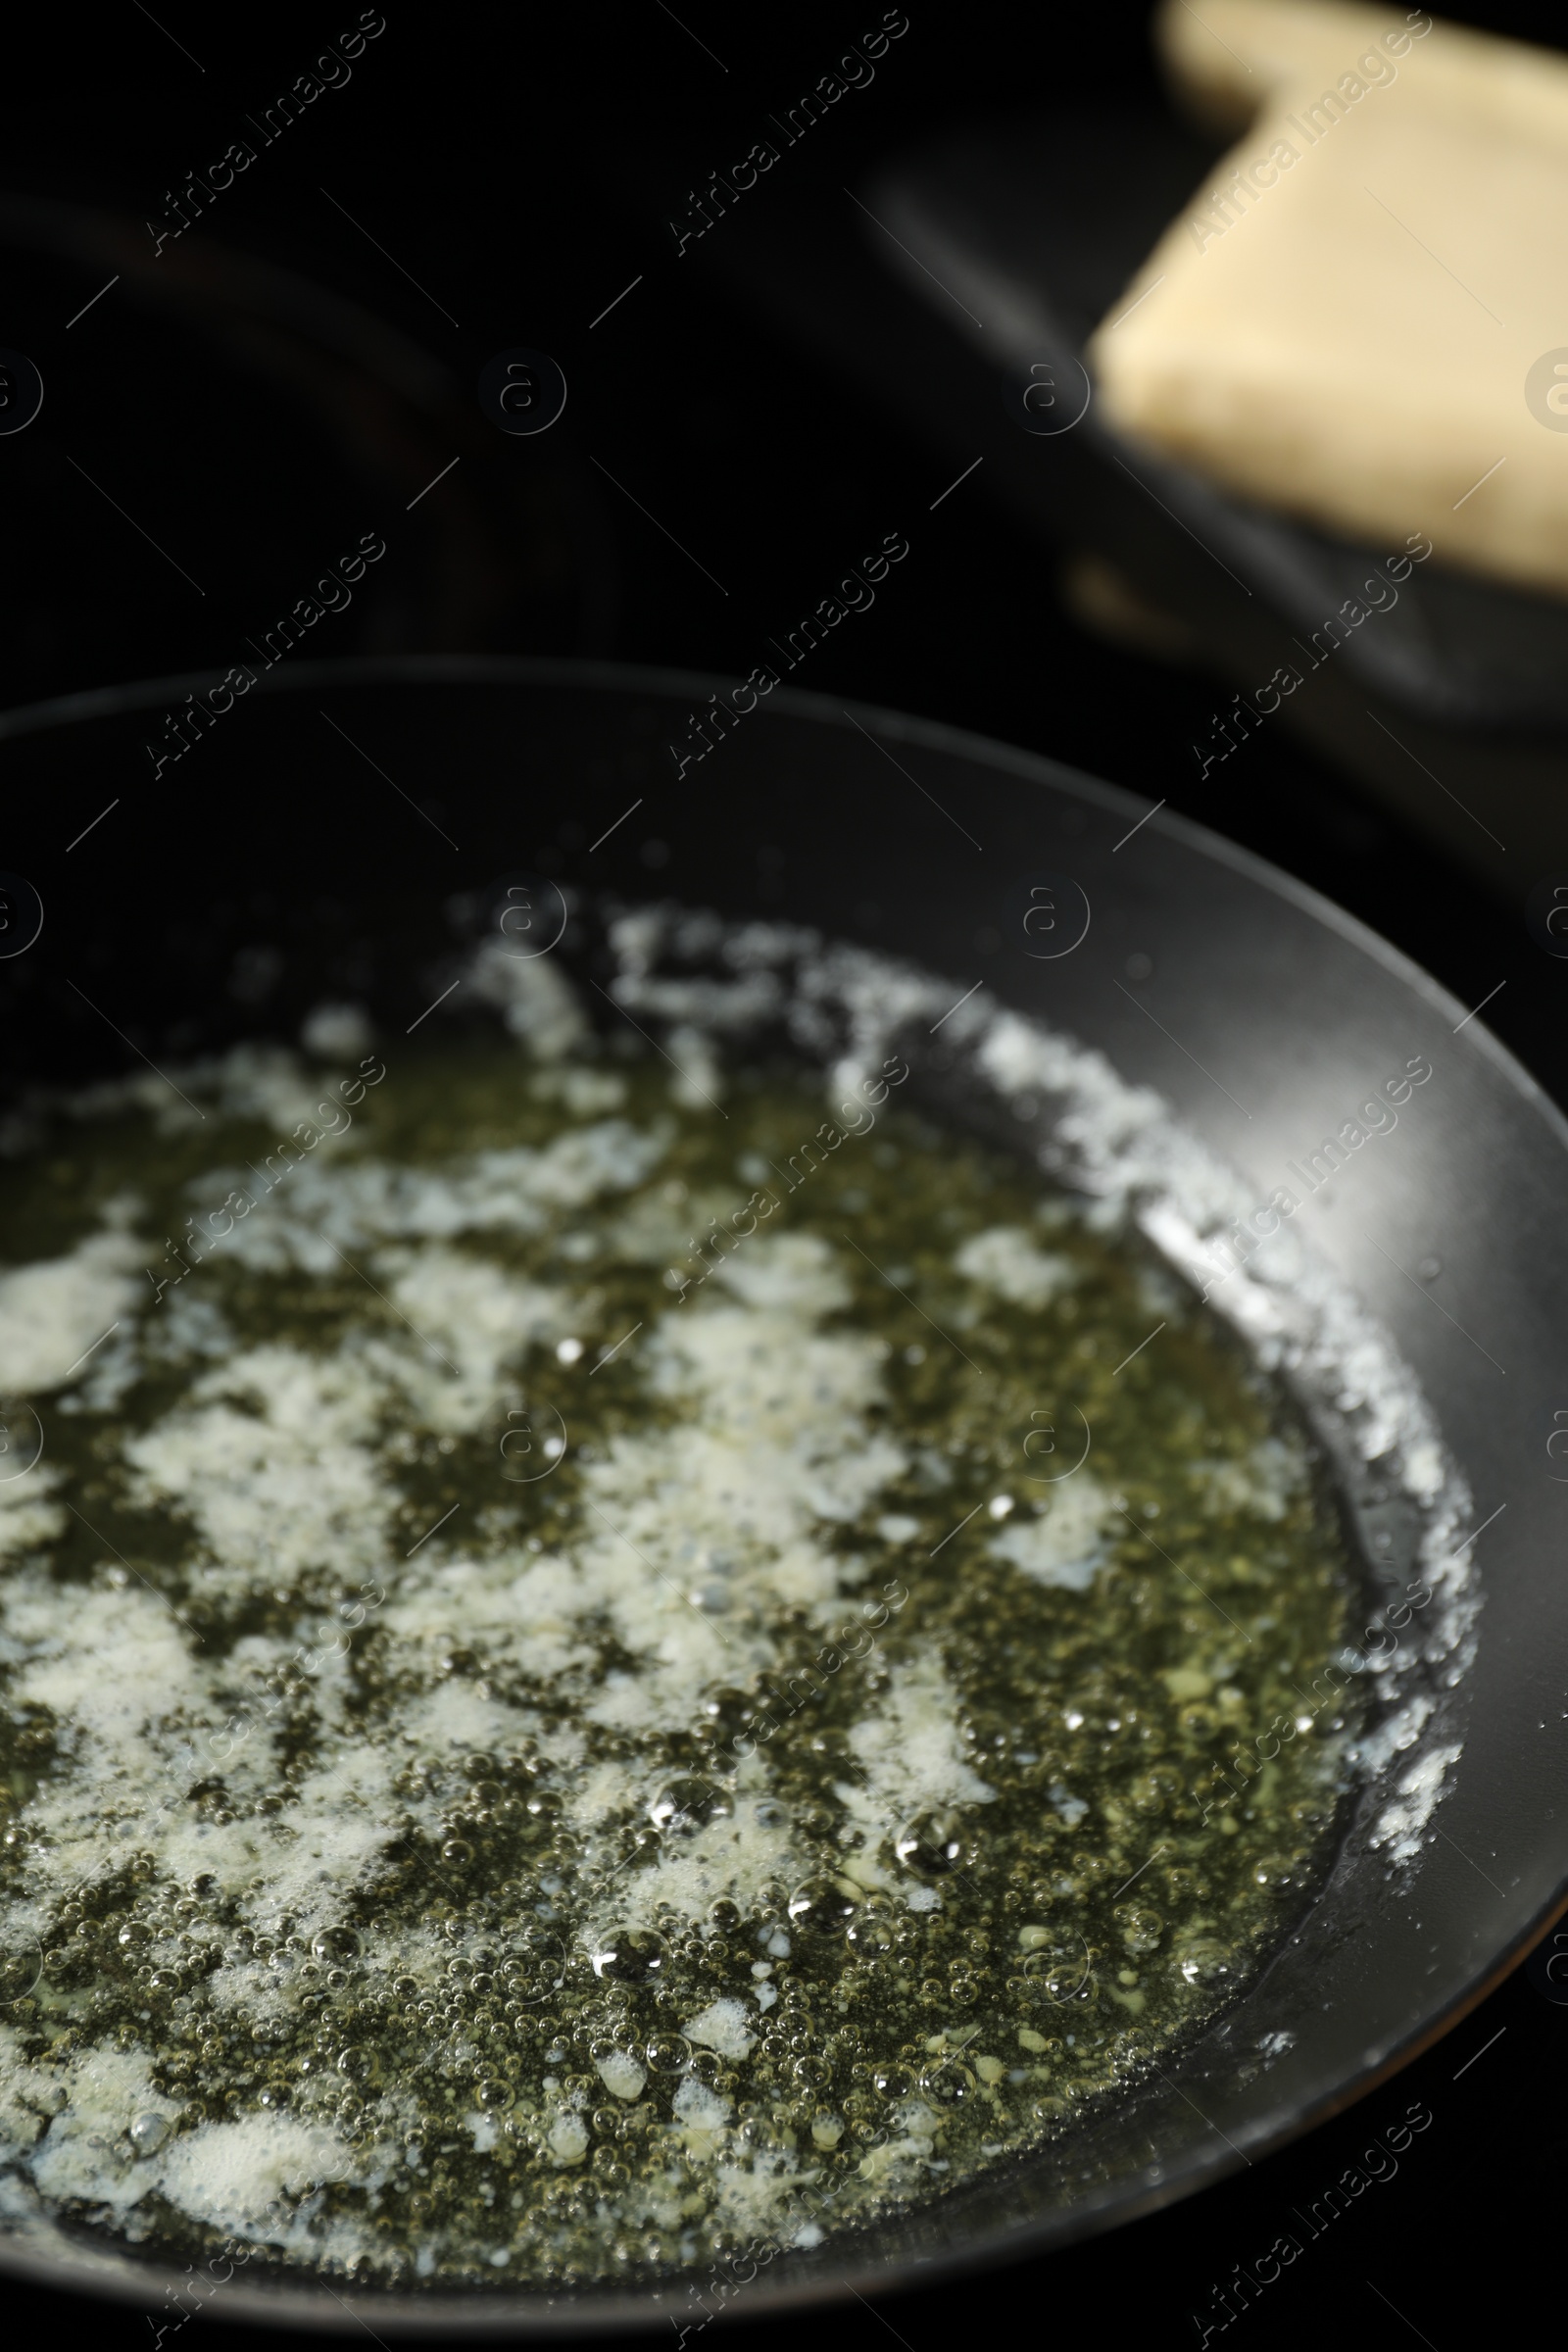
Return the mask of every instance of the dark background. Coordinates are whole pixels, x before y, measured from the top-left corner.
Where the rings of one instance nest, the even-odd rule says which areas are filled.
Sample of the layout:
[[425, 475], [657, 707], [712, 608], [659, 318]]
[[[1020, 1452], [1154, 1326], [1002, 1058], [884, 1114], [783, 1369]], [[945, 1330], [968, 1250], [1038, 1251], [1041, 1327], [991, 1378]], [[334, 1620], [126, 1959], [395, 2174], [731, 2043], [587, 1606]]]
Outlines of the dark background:
[[[0, 708], [148, 676], [230, 665], [367, 530], [388, 541], [349, 611], [316, 625], [310, 656], [436, 651], [584, 654], [739, 674], [889, 531], [919, 541], [920, 566], [813, 654], [812, 688], [901, 708], [1028, 746], [1181, 808], [1303, 877], [1392, 938], [1471, 1005], [1505, 981], [1486, 1019], [1564, 1102], [1563, 965], [1537, 951], [1522, 918], [1535, 871], [1486, 878], [1453, 864], [1277, 725], [1202, 784], [1190, 749], [1217, 705], [1215, 679], [1115, 648], [1066, 618], [1057, 593], [1061, 555], [988, 494], [984, 469], [929, 511], [957, 468], [906, 427], [896, 380], [876, 399], [828, 368], [778, 321], [745, 224], [793, 224], [832, 247], [867, 233], [849, 199], [885, 158], [950, 127], [988, 123], [1039, 103], [1153, 92], [1142, 7], [1054, 12], [914, 0], [869, 89], [853, 93], [680, 260], [667, 221], [883, 14], [880, 6], [741, 11], [701, 0], [548, 12], [390, 6], [352, 74], [268, 147], [246, 123], [359, 17], [353, 6], [276, 23], [163, 5], [31, 23], [29, 60], [5, 75], [0, 342], [32, 358], [47, 386], [38, 421], [0, 445]], [[1234, 2325], [1259, 2343], [1424, 2341], [1446, 2352], [1543, 2287], [1567, 2134], [1568, 2021], [1520, 1971], [1437, 2048], [1344, 2118], [1195, 2201], [1052, 2261], [758, 2330], [770, 2337], [805, 2327], [925, 2352], [966, 2327], [1198, 2342], [1211, 2297], [1414, 2100], [1434, 2118], [1388, 2183], [1375, 2186]], [[488, 358], [514, 345], [550, 352], [570, 386], [563, 419], [539, 438], [505, 438], [479, 414], [473, 384]], [[150, 877], [169, 826], [216, 823], [172, 772], [128, 797], [95, 855]], [[126, 2345], [154, 2340], [140, 2315], [13, 2291], [12, 2324]], [[150, 221], [236, 137], [260, 150], [251, 168], [155, 259]], [[1561, 11], [1471, 3], [1468, 21], [1549, 41]], [[244, 831], [213, 832], [215, 871], [243, 871]]]

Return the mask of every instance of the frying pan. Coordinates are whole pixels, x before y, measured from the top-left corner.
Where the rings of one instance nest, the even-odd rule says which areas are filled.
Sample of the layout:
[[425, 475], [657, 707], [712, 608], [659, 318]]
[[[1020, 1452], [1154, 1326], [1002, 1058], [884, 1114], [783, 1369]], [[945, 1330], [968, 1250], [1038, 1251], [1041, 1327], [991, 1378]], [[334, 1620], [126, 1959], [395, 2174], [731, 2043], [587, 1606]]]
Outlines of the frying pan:
[[[1182, 2197], [1352, 2101], [1455, 2024], [1556, 1916], [1568, 1875], [1567, 1592], [1557, 1569], [1568, 1493], [1548, 1444], [1568, 1401], [1560, 1204], [1568, 1126], [1474, 1015], [1370, 932], [1242, 850], [1089, 778], [956, 731], [778, 688], [729, 728], [691, 729], [725, 681], [604, 666], [435, 657], [289, 668], [265, 681], [153, 783], [146, 745], [204, 679], [176, 679], [79, 697], [0, 719], [9, 825], [4, 862], [41, 892], [45, 926], [32, 949], [0, 964], [0, 1011], [13, 1083], [81, 1079], [256, 1035], [288, 1035], [324, 995], [368, 1002], [386, 1040], [399, 1042], [453, 973], [464, 907], [500, 874], [525, 867], [573, 888], [799, 922], [873, 947], [1051, 1023], [1152, 1089], [1258, 1202], [1390, 1073], [1424, 1055], [1434, 1071], [1418, 1105], [1301, 1210], [1309, 1251], [1363, 1303], [1415, 1373], [1474, 1499], [1478, 1616], [1473, 1657], [1435, 1689], [1431, 1736], [1458, 1753], [1409, 1859], [1395, 1864], [1369, 1834], [1408, 1759], [1393, 1753], [1369, 1777], [1327, 1880], [1259, 1978], [1196, 2041], [1057, 2142], [910, 2212], [763, 2267], [733, 2308], [760, 2313], [1045, 2250]], [[466, 2333], [668, 2325], [692, 2319], [686, 2281], [561, 2295], [345, 2293], [251, 2270], [222, 2286], [217, 2313], [326, 2328]], [[174, 2276], [118, 2246], [15, 2228], [0, 2243], [0, 2264], [37, 2278], [154, 2304]], [[1072, 952], [1039, 960], [1018, 933], [1018, 887], [1044, 871], [1077, 885], [1091, 920]]]

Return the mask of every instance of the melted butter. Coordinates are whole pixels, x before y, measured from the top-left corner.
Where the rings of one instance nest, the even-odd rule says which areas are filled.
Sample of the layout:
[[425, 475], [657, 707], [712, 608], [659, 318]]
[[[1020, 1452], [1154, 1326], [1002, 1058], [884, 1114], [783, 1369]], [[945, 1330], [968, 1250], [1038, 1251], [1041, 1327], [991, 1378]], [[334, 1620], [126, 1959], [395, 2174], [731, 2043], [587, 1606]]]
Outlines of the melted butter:
[[[70, 1160], [8, 1169], [0, 1375], [36, 1392], [49, 1430], [44, 1462], [0, 1494], [7, 1821], [0, 1934], [16, 1997], [0, 2030], [0, 2126], [6, 2157], [53, 2212], [189, 2253], [225, 2239], [351, 2277], [557, 2282], [704, 2261], [734, 2232], [788, 2246], [923, 2197], [1059, 2131], [1214, 2013], [1285, 1930], [1320, 1858], [1340, 1787], [1349, 1562], [1300, 1429], [1238, 1346], [1136, 1248], [1002, 1157], [895, 1109], [809, 1162], [821, 1101], [788, 1072], [741, 1074], [723, 1107], [645, 1064], [566, 1063], [531, 1077], [512, 1052], [476, 1046], [407, 1066], [267, 1192], [270, 1122], [316, 1098], [286, 1056], [235, 1055], [214, 1078], [206, 1127], [121, 1113]], [[256, 1203], [175, 1282], [163, 1238], [247, 1185]], [[121, 1330], [83, 1368], [64, 1366], [100, 1306]]]

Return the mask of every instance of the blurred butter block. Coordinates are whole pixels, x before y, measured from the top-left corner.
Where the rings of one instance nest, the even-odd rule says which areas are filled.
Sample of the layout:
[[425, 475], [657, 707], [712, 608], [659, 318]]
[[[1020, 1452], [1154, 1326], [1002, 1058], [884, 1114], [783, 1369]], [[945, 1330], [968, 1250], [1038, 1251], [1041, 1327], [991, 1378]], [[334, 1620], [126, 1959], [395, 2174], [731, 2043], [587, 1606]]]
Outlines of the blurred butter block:
[[1110, 421], [1234, 492], [1362, 541], [1429, 532], [1440, 561], [1512, 583], [1568, 595], [1568, 59], [1434, 21], [1426, 12], [1340, 5], [1327, 0], [1165, 0], [1155, 36], [1178, 93], [1212, 126], [1245, 129], [1098, 328], [1089, 348], [1101, 406]]

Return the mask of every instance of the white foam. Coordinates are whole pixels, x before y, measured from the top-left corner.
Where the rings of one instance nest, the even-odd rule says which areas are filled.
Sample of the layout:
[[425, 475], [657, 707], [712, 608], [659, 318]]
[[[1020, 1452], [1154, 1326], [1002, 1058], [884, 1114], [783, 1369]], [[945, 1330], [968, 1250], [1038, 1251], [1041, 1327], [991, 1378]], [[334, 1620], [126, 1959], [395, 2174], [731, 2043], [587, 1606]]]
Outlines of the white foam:
[[0, 1485], [0, 1563], [20, 1559], [60, 1537], [67, 1523], [64, 1507], [48, 1498], [59, 1477], [47, 1464], [37, 1464], [30, 1470]]
[[930, 1810], [990, 1801], [995, 1792], [963, 1757], [958, 1732], [959, 1700], [939, 1654], [927, 1649], [892, 1668], [886, 1698], [855, 1725], [848, 1737], [862, 1777], [838, 1785], [837, 1792], [873, 1851], [879, 1849], [890, 1831]]
[[595, 2062], [601, 2078], [613, 2096], [629, 2102], [638, 2098], [647, 2081], [647, 2070], [626, 2051], [614, 2050]]
[[1075, 1264], [1063, 1255], [1041, 1251], [1024, 1229], [995, 1226], [965, 1241], [955, 1256], [956, 1270], [1009, 1301], [1034, 1310], [1046, 1306], [1079, 1279]]
[[1108, 1494], [1089, 1470], [1081, 1469], [1055, 1487], [1040, 1516], [1029, 1515], [1008, 1521], [1003, 1531], [990, 1539], [988, 1547], [994, 1556], [1005, 1560], [1036, 1583], [1078, 1592], [1087, 1591], [1109, 1555], [1108, 1538], [1118, 1518]]
[[291, 2231], [273, 2208], [282, 2196], [299, 2194], [323, 2180], [364, 2179], [370, 2169], [329, 2127], [292, 2115], [259, 2110], [234, 2121], [201, 2124], [175, 2140], [157, 2170], [157, 2184], [175, 2208], [220, 2231], [241, 2233], [264, 2242], [287, 2244]]
[[682, 2023], [681, 2032], [688, 2040], [736, 2060], [745, 2059], [754, 2045], [755, 2039], [743, 2001], [732, 1997], [723, 1997], [715, 2000], [695, 2017]]
[[85, 1369], [90, 1352], [114, 1328], [151, 1300], [152, 1291], [141, 1272], [143, 1247], [124, 1233], [110, 1230], [91, 1235], [67, 1255], [22, 1267], [0, 1276], [0, 1396], [42, 1395], [61, 1387], [74, 1374]]

